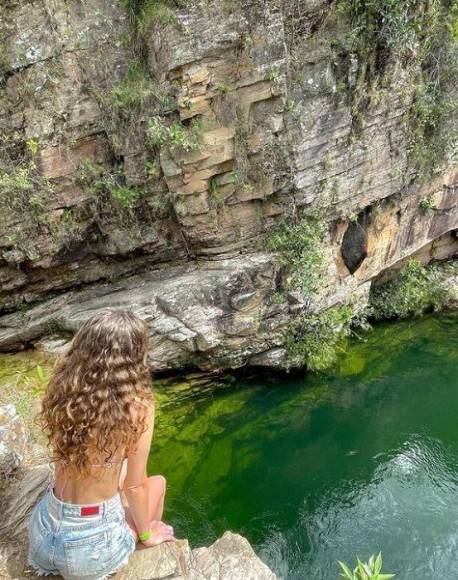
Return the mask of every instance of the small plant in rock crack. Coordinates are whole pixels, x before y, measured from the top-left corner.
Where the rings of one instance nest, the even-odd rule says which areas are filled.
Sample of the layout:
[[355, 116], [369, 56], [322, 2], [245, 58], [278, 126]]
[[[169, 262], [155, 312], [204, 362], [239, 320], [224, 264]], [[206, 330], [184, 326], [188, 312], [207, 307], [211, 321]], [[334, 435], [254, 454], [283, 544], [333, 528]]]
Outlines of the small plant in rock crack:
[[279, 77], [280, 73], [279, 68], [276, 66], [271, 66], [268, 71], [267, 74], [267, 80], [271, 81], [272, 82], [276, 80]]
[[428, 196], [420, 201], [419, 206], [422, 211], [422, 213], [426, 213], [430, 210], [434, 210], [438, 209], [434, 202], [432, 196]]
[[95, 163], [89, 159], [83, 159], [80, 163], [75, 179], [79, 184], [88, 186], [90, 191], [98, 202], [102, 203], [102, 199], [106, 202], [111, 201], [117, 202], [125, 210], [131, 210], [143, 192], [141, 188], [128, 186], [125, 182], [125, 177], [121, 168], [108, 168]]
[[152, 147], [166, 147], [172, 151], [181, 150], [187, 152], [194, 150], [199, 149], [201, 145], [203, 132], [201, 123], [197, 120], [193, 120], [188, 128], [178, 121], [174, 121], [170, 124], [167, 124], [164, 119], [159, 116], [154, 116], [149, 120], [147, 134], [148, 144]]

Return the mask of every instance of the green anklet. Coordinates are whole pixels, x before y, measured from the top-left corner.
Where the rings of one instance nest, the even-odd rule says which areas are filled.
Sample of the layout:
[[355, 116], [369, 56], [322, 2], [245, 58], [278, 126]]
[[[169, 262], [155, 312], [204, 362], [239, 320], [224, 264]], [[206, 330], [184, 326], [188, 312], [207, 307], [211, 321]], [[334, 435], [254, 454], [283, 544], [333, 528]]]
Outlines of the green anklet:
[[149, 540], [151, 537], [151, 530], [149, 530], [139, 534], [139, 538], [141, 542], [145, 542]]

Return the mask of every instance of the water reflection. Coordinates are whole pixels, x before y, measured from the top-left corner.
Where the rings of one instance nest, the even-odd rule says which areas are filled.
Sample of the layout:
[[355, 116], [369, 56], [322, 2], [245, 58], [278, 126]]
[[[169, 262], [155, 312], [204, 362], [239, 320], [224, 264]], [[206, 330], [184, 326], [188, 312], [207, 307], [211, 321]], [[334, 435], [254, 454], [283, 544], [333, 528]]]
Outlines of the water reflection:
[[452, 578], [458, 557], [456, 553], [458, 508], [456, 500], [457, 486], [457, 470], [456, 457], [448, 454], [439, 441], [417, 438], [405, 443], [401, 449], [377, 468], [371, 481], [367, 483], [348, 481], [330, 491], [325, 491], [313, 511], [306, 504], [302, 507], [294, 526], [287, 531], [272, 530], [260, 547], [260, 553], [279, 573], [281, 577], [296, 578], [336, 578], [335, 560], [353, 561], [355, 553], [366, 559], [375, 551], [383, 549], [386, 568], [396, 572], [404, 579]]
[[[381, 549], [387, 570], [396, 572], [404, 580], [451, 579], [457, 577], [458, 504], [456, 500], [458, 480], [458, 328], [456, 315], [379, 326], [362, 341], [353, 343], [331, 373], [272, 381], [263, 379], [197, 387], [187, 384], [155, 385], [158, 408], [155, 438], [148, 471], [165, 473], [168, 480], [167, 516], [181, 537], [188, 537], [194, 546], [211, 543], [228, 528], [245, 535], [281, 578], [330, 580], [338, 577], [337, 559], [353, 562], [357, 553], [362, 559]], [[28, 354], [0, 357], [0, 388], [22, 371], [34, 377], [37, 363], [46, 365], [41, 359], [32, 360]]]
[[[320, 376], [282, 380], [273, 384], [260, 381], [241, 382], [228, 389], [219, 387], [203, 399], [186, 399], [159, 409], [156, 439], [150, 465], [151, 471], [164, 471], [169, 481], [168, 516], [183, 536], [190, 537], [195, 546], [211, 542], [228, 527], [247, 536], [282, 578], [314, 578], [326, 580], [338, 577], [337, 560], [353, 561], [356, 553], [363, 557], [382, 549], [387, 569], [399, 572], [399, 577], [420, 580], [454, 577], [455, 555], [446, 561], [456, 543], [458, 509], [453, 502], [456, 490], [458, 439], [458, 385], [456, 380], [457, 326], [455, 317], [431, 317], [424, 320], [378, 327], [364, 342], [355, 343], [333, 372]], [[172, 390], [159, 390], [161, 401], [176, 401]]]

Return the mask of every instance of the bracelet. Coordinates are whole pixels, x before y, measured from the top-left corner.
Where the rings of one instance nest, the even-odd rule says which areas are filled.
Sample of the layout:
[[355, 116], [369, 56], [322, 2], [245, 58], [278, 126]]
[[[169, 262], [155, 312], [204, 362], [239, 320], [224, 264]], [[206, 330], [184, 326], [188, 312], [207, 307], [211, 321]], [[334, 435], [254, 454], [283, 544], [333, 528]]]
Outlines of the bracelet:
[[151, 537], [151, 530], [149, 530], [139, 534], [139, 538], [141, 542], [145, 542], [149, 540]]

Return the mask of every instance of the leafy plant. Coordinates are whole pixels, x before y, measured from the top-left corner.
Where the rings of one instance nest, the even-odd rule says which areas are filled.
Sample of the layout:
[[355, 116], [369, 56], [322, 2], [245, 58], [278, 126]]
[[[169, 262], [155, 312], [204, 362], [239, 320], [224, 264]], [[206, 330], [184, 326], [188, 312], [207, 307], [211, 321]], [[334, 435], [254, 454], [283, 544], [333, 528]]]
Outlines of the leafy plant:
[[174, 9], [174, 2], [167, 0], [122, 0], [122, 3], [127, 11], [131, 14], [133, 18], [137, 18], [139, 27], [146, 27], [153, 22], [156, 22], [163, 25], [176, 23], [177, 19]]
[[14, 233], [10, 234], [10, 241], [18, 252], [32, 260], [39, 257], [37, 251], [35, 242], [42, 228], [46, 223], [46, 216], [45, 211], [46, 203], [53, 190], [50, 182], [40, 175], [33, 160], [25, 160], [17, 165], [13, 162], [0, 163], [0, 226], [4, 226], [10, 216], [20, 217], [21, 227]]
[[230, 86], [227, 84], [223, 82], [221, 83], [219, 83], [215, 88], [215, 92], [218, 94], [222, 95], [226, 95], [228, 94], [230, 90]]
[[136, 60], [130, 66], [123, 78], [114, 85], [108, 99], [110, 105], [117, 109], [126, 109], [139, 108], [143, 106], [153, 98], [162, 104], [166, 98], [163, 92], [161, 91], [156, 82], [150, 75], [145, 64], [141, 60]]
[[[290, 325], [285, 335], [285, 346], [288, 363], [292, 366], [300, 367], [305, 366], [312, 371], [322, 371], [330, 367], [336, 362], [338, 353], [344, 351], [344, 341], [351, 333], [351, 326], [355, 316], [354, 310], [351, 305], [342, 305], [322, 312], [309, 315], [303, 314], [295, 318]], [[360, 324], [364, 325], [362, 319]]]
[[366, 563], [357, 558], [357, 564], [353, 571], [345, 564], [343, 562], [339, 562], [342, 571], [339, 575], [346, 580], [388, 580], [395, 577], [395, 574], [382, 574], [382, 555], [380, 552], [376, 558], [373, 554]]
[[138, 14], [138, 24], [140, 32], [144, 33], [152, 23], [157, 23], [163, 26], [172, 25], [177, 25], [179, 22], [175, 12], [169, 2], [158, 0], [147, 0]]
[[44, 384], [46, 381], [46, 376], [42, 366], [41, 365], [37, 365], [36, 370], [37, 380], [38, 380], [40, 384]]
[[188, 152], [199, 148], [202, 141], [202, 126], [197, 120], [193, 120], [190, 127], [186, 127], [178, 121], [174, 121], [168, 125], [163, 118], [159, 116], [155, 116], [149, 120], [147, 134], [148, 142], [151, 147], [159, 147], [164, 146], [168, 148], [172, 151], [181, 150]]
[[273, 66], [269, 68], [267, 75], [267, 79], [272, 82], [273, 81], [277, 79], [280, 73], [280, 72], [278, 68], [279, 67]]
[[39, 149], [39, 143], [34, 139], [29, 139], [28, 141], [27, 139], [26, 145], [32, 156], [36, 155]]
[[314, 214], [293, 223], [283, 222], [269, 233], [266, 240], [267, 249], [278, 253], [280, 263], [291, 273], [288, 284], [289, 289], [297, 289], [304, 295], [309, 296], [315, 292], [319, 284], [323, 259], [323, 246], [324, 224], [318, 215]]
[[410, 259], [404, 269], [397, 274], [395, 279], [373, 289], [370, 298], [371, 314], [375, 319], [398, 318], [404, 318], [412, 316], [418, 316], [430, 309], [437, 311], [441, 310], [447, 302], [448, 293], [445, 287], [438, 282], [436, 268], [426, 269], [417, 259]]
[[76, 176], [76, 181], [89, 187], [90, 191], [99, 205], [105, 205], [113, 200], [117, 202], [126, 210], [131, 210], [137, 200], [143, 192], [140, 188], [127, 186], [125, 183], [125, 178], [121, 169], [112, 170], [95, 163], [89, 159], [83, 159], [80, 164]]
[[425, 213], [430, 210], [434, 210], [437, 209], [432, 197], [430, 196], [426, 198], [425, 198], [420, 201], [419, 206], [423, 213]]
[[[457, 103], [454, 95], [458, 77], [458, 45], [456, 31], [458, 27], [458, 3], [454, 0], [339, 0], [333, 2], [321, 31], [329, 44], [333, 76], [331, 93], [344, 96], [351, 111], [352, 119], [352, 137], [357, 136], [361, 131], [365, 115], [371, 103], [376, 101], [381, 95], [381, 89], [391, 87], [394, 72], [400, 66], [403, 70], [402, 76], [409, 91], [402, 98], [413, 96], [407, 115], [408, 145], [407, 151], [418, 178], [424, 179], [430, 176], [439, 165], [453, 155], [453, 140], [450, 136], [457, 128]], [[293, 74], [297, 74], [295, 61], [308, 52], [303, 45], [298, 44], [301, 36], [307, 38], [307, 29], [301, 26], [300, 7], [287, 10], [288, 31], [296, 50], [292, 55]], [[316, 34], [311, 34], [309, 42], [320, 37]], [[287, 4], [296, 4], [291, 0]]]
[[120, 202], [123, 207], [127, 209], [131, 209], [134, 205], [140, 194], [140, 190], [137, 188], [133, 188], [125, 186], [118, 186], [111, 189], [111, 194], [113, 198]]
[[217, 206], [223, 206], [228, 198], [228, 194], [225, 195], [224, 191], [218, 186], [218, 183], [215, 177], [211, 177], [208, 182], [208, 191], [211, 197], [214, 201]]
[[339, 564], [342, 570], [340, 576], [346, 580], [389, 580], [395, 576], [395, 574], [388, 574], [382, 573], [382, 556], [380, 552], [376, 558], [373, 554], [366, 563], [363, 562], [357, 557], [357, 564], [353, 571], [345, 564], [340, 561]]

